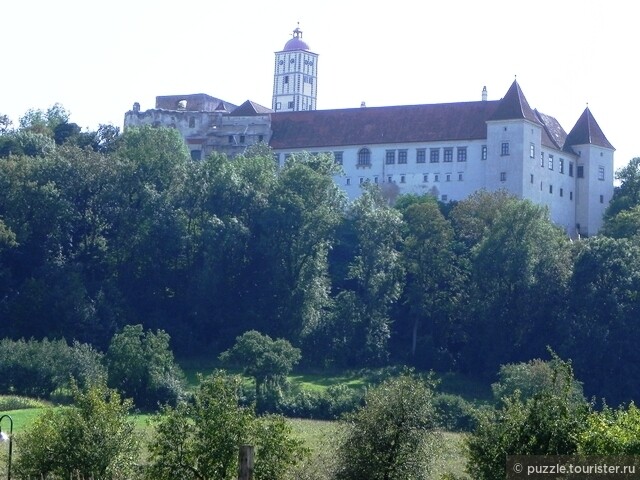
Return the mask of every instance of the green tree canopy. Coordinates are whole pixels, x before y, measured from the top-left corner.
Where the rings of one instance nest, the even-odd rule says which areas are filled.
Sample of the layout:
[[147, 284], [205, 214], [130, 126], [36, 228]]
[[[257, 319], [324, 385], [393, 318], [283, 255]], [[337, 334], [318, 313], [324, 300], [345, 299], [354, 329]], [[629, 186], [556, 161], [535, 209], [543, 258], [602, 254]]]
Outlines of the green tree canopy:
[[233, 480], [237, 478], [239, 445], [250, 444], [255, 446], [255, 460], [254, 479], [259, 480], [270, 480], [283, 478], [288, 469], [297, 463], [305, 452], [300, 441], [293, 439], [290, 428], [280, 416], [257, 418], [251, 408], [239, 406], [240, 378], [217, 372], [201, 381], [190, 403], [181, 403], [175, 408], [165, 408], [152, 422], [157, 433], [149, 447], [150, 464], [146, 474], [149, 480]]
[[254, 330], [246, 332], [241, 336], [237, 337], [234, 346], [220, 355], [220, 361], [228, 365], [242, 366], [245, 374], [255, 378], [257, 392], [261, 386], [268, 383], [281, 384], [286, 376], [301, 359], [301, 353], [299, 349], [294, 347], [285, 339], [279, 339], [275, 340]]
[[436, 430], [437, 424], [433, 402], [434, 384], [428, 379], [422, 379], [407, 371], [399, 376], [387, 380], [368, 391], [362, 408], [346, 417], [343, 423], [345, 434], [339, 446], [337, 480], [414, 480], [430, 478], [430, 471], [440, 453], [441, 439]]
[[128, 415], [132, 406], [131, 401], [122, 399], [116, 391], [107, 389], [103, 384], [96, 384], [84, 391], [74, 388], [74, 406], [57, 409], [47, 409], [20, 438], [20, 454], [16, 463], [16, 468], [19, 478], [48, 478], [52, 479], [91, 478], [98, 480], [125, 480], [133, 477], [139, 453], [140, 440], [134, 430], [134, 424]]

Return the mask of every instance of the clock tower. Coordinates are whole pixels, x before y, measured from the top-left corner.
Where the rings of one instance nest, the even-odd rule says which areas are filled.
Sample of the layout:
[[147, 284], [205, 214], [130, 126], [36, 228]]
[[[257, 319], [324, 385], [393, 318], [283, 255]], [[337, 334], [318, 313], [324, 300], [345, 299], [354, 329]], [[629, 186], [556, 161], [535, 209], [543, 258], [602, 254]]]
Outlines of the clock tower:
[[302, 40], [302, 32], [298, 26], [293, 32], [293, 36], [285, 45], [282, 51], [275, 52], [274, 82], [273, 89], [272, 109], [277, 112], [286, 111], [293, 111], [316, 110], [317, 94], [317, 65], [318, 55], [311, 52], [307, 43]]

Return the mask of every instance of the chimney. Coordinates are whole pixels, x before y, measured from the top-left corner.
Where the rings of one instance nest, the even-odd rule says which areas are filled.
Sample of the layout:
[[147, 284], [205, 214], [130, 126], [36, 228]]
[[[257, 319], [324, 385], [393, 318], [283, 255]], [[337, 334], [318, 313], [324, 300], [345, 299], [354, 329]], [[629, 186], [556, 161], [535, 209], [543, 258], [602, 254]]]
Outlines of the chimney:
[[487, 88], [488, 87], [484, 86], [482, 92], [482, 101], [487, 101]]

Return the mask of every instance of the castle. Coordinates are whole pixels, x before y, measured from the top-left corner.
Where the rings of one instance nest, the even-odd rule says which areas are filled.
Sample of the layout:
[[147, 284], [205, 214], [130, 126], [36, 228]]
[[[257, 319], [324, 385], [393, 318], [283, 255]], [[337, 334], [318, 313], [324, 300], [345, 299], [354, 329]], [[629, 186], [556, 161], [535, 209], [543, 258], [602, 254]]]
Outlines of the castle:
[[518, 82], [514, 81], [501, 100], [488, 101], [486, 86], [482, 91], [481, 100], [455, 103], [324, 110], [317, 110], [318, 57], [302, 38], [302, 31], [297, 27], [282, 50], [275, 53], [272, 108], [267, 108], [249, 100], [238, 106], [205, 94], [157, 96], [155, 109], [141, 111], [138, 103], [125, 116], [124, 126], [152, 125], [175, 127], [181, 132], [194, 159], [198, 160], [214, 151], [233, 156], [244, 151], [248, 146], [262, 142], [270, 145], [280, 166], [290, 154], [298, 152], [331, 152], [344, 171], [334, 179], [352, 198], [358, 197], [362, 183], [379, 184], [389, 197], [404, 193], [431, 194], [444, 202], [463, 199], [482, 188], [491, 191], [503, 189], [519, 197], [548, 207], [551, 219], [571, 236], [596, 234], [601, 227], [603, 214], [613, 194], [613, 148], [587, 107], [568, 134], [555, 118], [530, 106]]

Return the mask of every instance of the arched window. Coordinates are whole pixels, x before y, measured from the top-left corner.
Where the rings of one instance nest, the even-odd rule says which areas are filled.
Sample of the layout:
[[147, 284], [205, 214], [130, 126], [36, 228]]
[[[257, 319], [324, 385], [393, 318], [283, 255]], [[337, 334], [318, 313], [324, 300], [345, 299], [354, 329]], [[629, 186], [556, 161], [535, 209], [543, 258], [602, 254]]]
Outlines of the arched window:
[[367, 148], [363, 148], [359, 150], [358, 155], [358, 166], [370, 166], [371, 164], [371, 153], [369, 149]]

